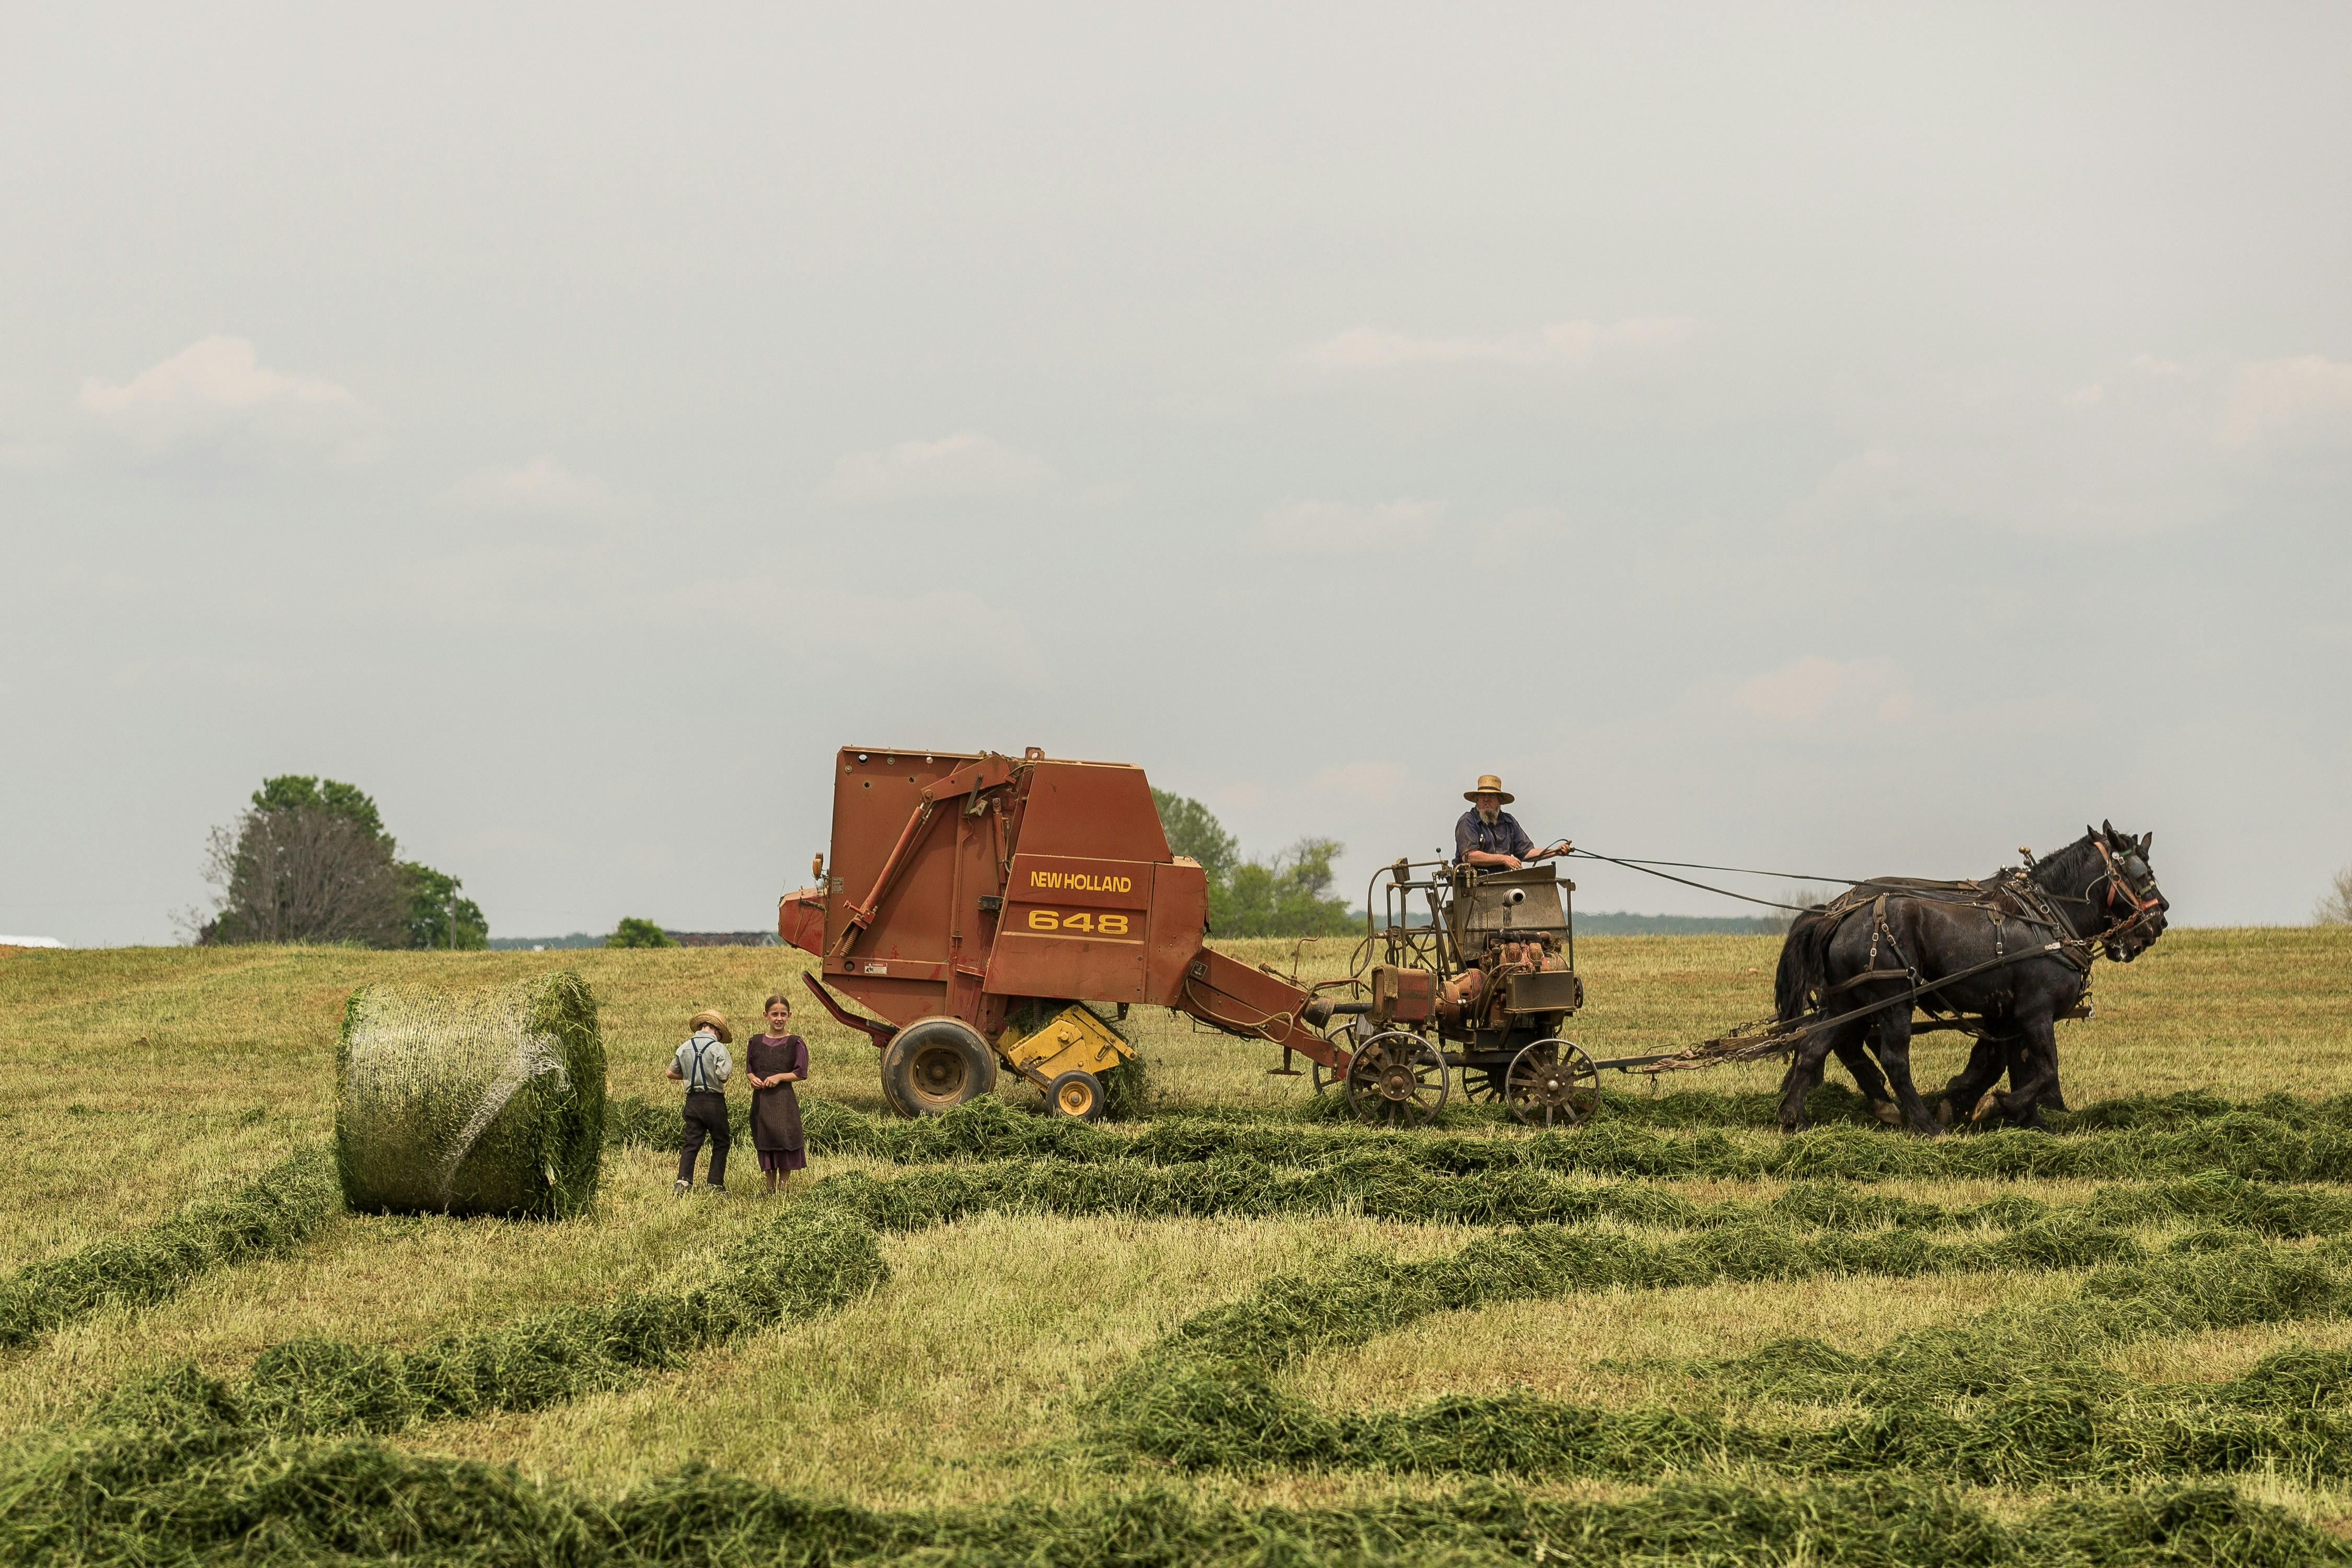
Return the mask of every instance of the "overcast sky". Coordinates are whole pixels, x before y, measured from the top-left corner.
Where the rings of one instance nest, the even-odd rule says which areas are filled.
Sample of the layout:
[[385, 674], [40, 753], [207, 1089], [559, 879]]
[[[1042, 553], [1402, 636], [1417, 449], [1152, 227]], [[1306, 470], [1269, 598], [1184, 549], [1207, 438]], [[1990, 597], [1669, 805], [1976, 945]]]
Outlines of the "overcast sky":
[[[0, 931], [97, 943], [172, 941], [171, 911], [204, 901], [203, 839], [268, 773], [325, 773], [372, 790], [405, 852], [462, 877], [499, 935], [607, 929], [625, 913], [695, 930], [761, 927], [826, 837], [831, 752], [845, 742], [1129, 760], [1209, 805], [1259, 854], [1313, 832], [1343, 838], [1351, 897], [1377, 862], [1443, 844], [1477, 773], [1503, 773], [1529, 830], [1622, 853], [1837, 874], [1974, 875], [2102, 819], [2157, 833], [2155, 867], [2185, 922], [2301, 921], [2352, 844], [2352, 12], [2339, 6], [880, 7], [619, 7], [564, 5], [12, 7], [0, 75]], [[1733, 914], [1738, 905], [1587, 867], [1580, 906]]]

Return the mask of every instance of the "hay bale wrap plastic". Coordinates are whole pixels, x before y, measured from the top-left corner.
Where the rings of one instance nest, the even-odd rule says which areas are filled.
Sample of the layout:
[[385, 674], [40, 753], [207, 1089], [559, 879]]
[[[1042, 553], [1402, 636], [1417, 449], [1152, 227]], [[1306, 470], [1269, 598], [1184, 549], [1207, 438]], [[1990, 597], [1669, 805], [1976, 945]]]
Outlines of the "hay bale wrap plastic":
[[347, 1008], [338, 1056], [337, 1155], [345, 1203], [354, 1210], [561, 1217], [584, 1208], [593, 1195], [600, 1169], [606, 1089], [604, 1057], [593, 998], [577, 974], [561, 972], [509, 986], [455, 991], [370, 985], [352, 995]]

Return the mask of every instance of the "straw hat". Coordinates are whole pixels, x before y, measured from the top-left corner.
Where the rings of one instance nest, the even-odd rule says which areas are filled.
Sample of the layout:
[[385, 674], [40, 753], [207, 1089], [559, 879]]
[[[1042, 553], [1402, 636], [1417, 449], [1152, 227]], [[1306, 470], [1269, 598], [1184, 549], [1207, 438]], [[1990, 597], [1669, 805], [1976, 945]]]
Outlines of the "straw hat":
[[1465, 792], [1464, 798], [1475, 804], [1477, 796], [1481, 793], [1491, 792], [1498, 795], [1501, 804], [1507, 805], [1514, 801], [1515, 795], [1503, 790], [1499, 776], [1492, 774], [1481, 774], [1475, 789]]
[[689, 1020], [690, 1026], [709, 1026], [721, 1044], [732, 1044], [732, 1029], [723, 1016], [716, 1010], [707, 1009], [695, 1014]]

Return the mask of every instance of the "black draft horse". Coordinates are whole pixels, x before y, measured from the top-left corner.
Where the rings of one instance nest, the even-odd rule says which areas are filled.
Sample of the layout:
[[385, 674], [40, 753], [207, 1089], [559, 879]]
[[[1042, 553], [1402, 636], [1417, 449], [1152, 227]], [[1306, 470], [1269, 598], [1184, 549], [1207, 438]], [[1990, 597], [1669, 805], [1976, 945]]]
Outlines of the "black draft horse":
[[1791, 925], [1776, 973], [1776, 1012], [1782, 1022], [1853, 1014], [1845, 1022], [1809, 1032], [1796, 1047], [1783, 1083], [1779, 1121], [1790, 1133], [1806, 1128], [1805, 1100], [1821, 1083], [1826, 1057], [1834, 1051], [1885, 1121], [1905, 1120], [1923, 1136], [1943, 1131], [1912, 1082], [1909, 1058], [1915, 987], [1949, 980], [1916, 998], [1916, 1005], [1983, 1022], [1967, 1068], [1946, 1087], [1947, 1115], [1967, 1112], [2008, 1072], [2011, 1090], [1991, 1096], [1990, 1108], [2012, 1125], [2040, 1125], [2042, 1105], [2062, 1109], [2053, 1022], [2074, 1010], [2087, 988], [2094, 943], [2117, 962], [2130, 962], [2161, 936], [2168, 909], [2147, 860], [2154, 835], [2122, 835], [2109, 823], [2023, 870], [2006, 870], [1978, 883], [1945, 884], [1891, 878], [1861, 884], [1832, 904], [1807, 910]]

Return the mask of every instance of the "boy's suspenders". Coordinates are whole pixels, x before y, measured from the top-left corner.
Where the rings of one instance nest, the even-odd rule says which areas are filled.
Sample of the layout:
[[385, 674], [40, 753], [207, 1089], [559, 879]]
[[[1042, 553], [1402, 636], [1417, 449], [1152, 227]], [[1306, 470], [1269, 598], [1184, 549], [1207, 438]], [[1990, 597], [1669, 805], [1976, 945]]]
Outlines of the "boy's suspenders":
[[712, 1092], [709, 1088], [705, 1067], [705, 1047], [700, 1042], [699, 1033], [688, 1042], [695, 1047], [692, 1069], [688, 1079], [688, 1093], [702, 1093]]

